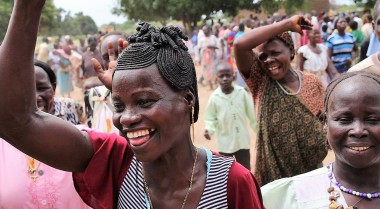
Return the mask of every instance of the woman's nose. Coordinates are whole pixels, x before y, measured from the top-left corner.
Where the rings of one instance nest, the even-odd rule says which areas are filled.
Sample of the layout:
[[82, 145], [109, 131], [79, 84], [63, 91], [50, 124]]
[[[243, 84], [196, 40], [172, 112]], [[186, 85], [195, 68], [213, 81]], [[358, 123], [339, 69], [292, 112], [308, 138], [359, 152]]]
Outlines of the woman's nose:
[[361, 138], [366, 137], [368, 134], [368, 132], [366, 128], [365, 127], [364, 123], [360, 121], [355, 121], [353, 124], [353, 125], [348, 134], [349, 134], [350, 137]]
[[268, 55], [264, 61], [264, 63], [269, 63], [273, 61], [273, 60], [272, 56], [270, 56]]
[[141, 115], [134, 110], [129, 110], [127, 109], [121, 113], [120, 122], [123, 127], [132, 127], [139, 122], [140, 122], [141, 118]]

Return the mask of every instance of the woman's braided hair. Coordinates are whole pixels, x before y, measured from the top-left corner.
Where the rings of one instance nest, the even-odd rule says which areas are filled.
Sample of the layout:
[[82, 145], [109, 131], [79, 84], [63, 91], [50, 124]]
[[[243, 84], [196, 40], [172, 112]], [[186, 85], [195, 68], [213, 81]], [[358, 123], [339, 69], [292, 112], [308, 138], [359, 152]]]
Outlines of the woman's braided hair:
[[170, 26], [161, 28], [157, 28], [145, 22], [140, 22], [138, 25], [136, 34], [132, 35], [128, 38], [129, 45], [121, 54], [118, 59], [115, 71], [120, 70], [132, 70], [144, 68], [156, 63], [160, 73], [166, 81], [174, 87], [180, 90], [193, 90], [195, 98], [194, 109], [194, 122], [198, 121], [199, 105], [197, 82], [195, 69], [193, 61], [182, 39], [188, 40], [188, 38], [178, 27]]

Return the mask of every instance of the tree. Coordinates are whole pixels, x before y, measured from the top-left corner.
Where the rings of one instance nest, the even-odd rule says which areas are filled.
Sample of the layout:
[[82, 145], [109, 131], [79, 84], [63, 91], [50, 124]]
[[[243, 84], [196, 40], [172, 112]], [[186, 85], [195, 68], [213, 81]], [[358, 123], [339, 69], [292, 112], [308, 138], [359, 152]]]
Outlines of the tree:
[[365, 8], [370, 8], [370, 9], [374, 8], [374, 6], [377, 0], [354, 0], [354, 1], [357, 5], [367, 7]]
[[159, 21], [164, 24], [170, 18], [182, 21], [186, 31], [190, 31], [191, 27], [196, 26], [197, 22], [200, 20], [202, 15], [210, 16], [213, 12], [222, 11], [232, 15], [236, 14], [239, 8], [253, 8], [254, 5], [251, 0], [177, 0], [119, 0], [120, 7], [113, 10], [116, 13], [124, 13], [130, 18], [136, 20], [142, 19], [148, 21]]
[[85, 15], [81, 12], [80, 12], [78, 13], [77, 13], [74, 19], [74, 25], [80, 29], [80, 34], [85, 34], [85, 35], [89, 34], [93, 34], [97, 33], [98, 29], [96, 24], [94, 20], [89, 16]]
[[166, 5], [169, 3], [169, 0], [119, 0], [120, 6], [119, 8], [115, 8], [113, 9], [113, 13], [118, 14], [127, 14], [129, 18], [134, 19], [132, 20], [156, 21], [161, 22], [164, 26], [169, 17], [168, 12]]
[[1, 0], [0, 7], [0, 44], [4, 38], [5, 34], [7, 30], [8, 25], [10, 18], [11, 13], [13, 5], [13, 1], [9, 0]]
[[46, 0], [42, 13], [40, 22], [39, 33], [41, 35], [50, 35], [55, 33], [56, 29], [58, 26], [59, 22], [57, 18], [57, 12], [60, 10], [57, 10], [57, 9], [53, 3], [53, 0]]

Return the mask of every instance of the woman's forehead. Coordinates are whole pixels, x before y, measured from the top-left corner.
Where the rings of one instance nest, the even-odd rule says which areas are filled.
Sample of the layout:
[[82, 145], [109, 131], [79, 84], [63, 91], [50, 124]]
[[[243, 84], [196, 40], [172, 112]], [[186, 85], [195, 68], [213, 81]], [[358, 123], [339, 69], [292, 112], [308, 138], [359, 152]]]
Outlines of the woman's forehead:
[[35, 74], [36, 77], [45, 78], [45, 76], [48, 80], [48, 75], [42, 68], [38, 66], [34, 66]]
[[340, 102], [340, 100], [343, 100], [348, 99], [354, 101], [361, 98], [371, 98], [380, 101], [380, 85], [377, 81], [372, 78], [371, 78], [364, 76], [353, 76], [342, 81], [338, 84], [337, 85], [331, 94], [331, 96], [329, 104]]
[[114, 90], [118, 90], [134, 88], [141, 87], [146, 87], [150, 86], [158, 88], [162, 88], [162, 87], [167, 85], [164, 79], [159, 72], [159, 71], [156, 64], [144, 68], [132, 70], [119, 70], [115, 71], [115, 72], [112, 83], [112, 89]]
[[274, 39], [270, 41], [265, 43], [263, 48], [264, 50], [267, 49], [280, 48], [278, 47], [282, 48], [286, 48], [288, 49], [290, 48], [286, 46], [285, 43], [284, 44], [281, 40], [277, 39]]

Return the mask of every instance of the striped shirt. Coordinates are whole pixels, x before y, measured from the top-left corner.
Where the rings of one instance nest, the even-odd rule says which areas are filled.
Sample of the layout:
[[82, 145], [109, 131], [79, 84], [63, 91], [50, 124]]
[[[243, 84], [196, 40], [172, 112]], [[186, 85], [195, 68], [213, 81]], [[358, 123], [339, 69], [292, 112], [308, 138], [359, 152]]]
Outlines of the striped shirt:
[[[206, 184], [201, 199], [197, 208], [202, 209], [210, 208], [217, 209], [228, 209], [227, 194], [227, 183], [229, 171], [234, 159], [230, 157], [226, 157], [212, 154], [209, 150], [205, 149], [207, 153], [207, 167]], [[145, 192], [142, 171], [142, 164], [134, 156], [127, 174], [124, 179], [119, 193], [118, 204], [118, 209], [150, 209], [149, 201]]]
[[331, 59], [336, 67], [344, 65], [346, 60], [352, 59], [352, 54], [354, 47], [355, 39], [352, 34], [346, 32], [344, 36], [343, 37], [338, 34], [339, 33], [334, 33], [328, 37], [326, 44], [327, 47], [332, 49], [332, 55]]

